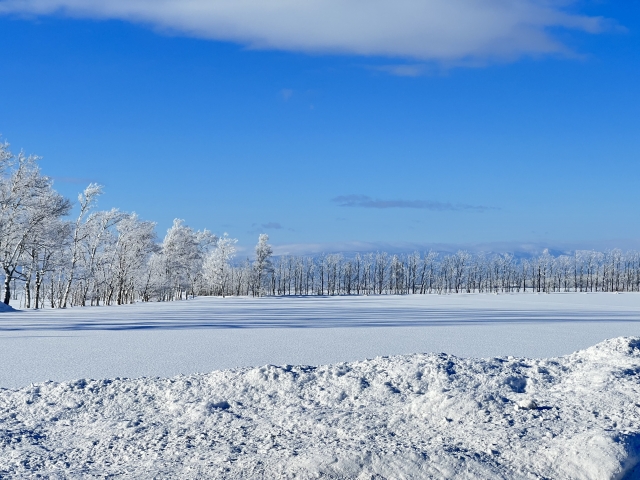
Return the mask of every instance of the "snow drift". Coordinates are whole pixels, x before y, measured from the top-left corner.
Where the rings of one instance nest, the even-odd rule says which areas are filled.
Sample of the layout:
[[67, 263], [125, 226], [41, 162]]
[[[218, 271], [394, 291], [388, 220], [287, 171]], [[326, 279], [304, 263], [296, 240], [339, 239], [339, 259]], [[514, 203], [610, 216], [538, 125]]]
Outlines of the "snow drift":
[[0, 390], [0, 476], [24, 476], [36, 474], [58, 477], [105, 476], [196, 478], [493, 478], [513, 479], [538, 477], [583, 479], [638, 478], [640, 453], [640, 337], [612, 339], [562, 358], [536, 359], [507, 357], [480, 360], [460, 358], [444, 354], [416, 354], [316, 367], [272, 365], [169, 378], [83, 380], [67, 383], [48, 382], [17, 390]]
[[0, 302], [0, 312], [15, 312], [15, 309], [12, 307], [2, 302]]

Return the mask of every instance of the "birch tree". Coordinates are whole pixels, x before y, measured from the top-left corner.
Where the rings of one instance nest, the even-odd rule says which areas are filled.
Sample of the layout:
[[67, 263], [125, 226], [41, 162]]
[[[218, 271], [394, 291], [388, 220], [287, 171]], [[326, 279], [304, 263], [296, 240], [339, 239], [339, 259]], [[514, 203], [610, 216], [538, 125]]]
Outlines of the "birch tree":
[[177, 298], [181, 298], [183, 291], [187, 299], [188, 292], [195, 293], [195, 285], [202, 271], [202, 263], [211, 246], [218, 238], [207, 230], [201, 231], [195, 231], [184, 224], [184, 220], [175, 219], [173, 225], [167, 232], [162, 244], [162, 253], [165, 263], [166, 271], [173, 284]]
[[99, 196], [102, 192], [103, 187], [92, 182], [83, 192], [78, 195], [79, 209], [79, 213], [74, 224], [72, 241], [70, 245], [68, 268], [66, 274], [67, 281], [64, 292], [61, 304], [61, 308], [66, 308], [72, 284], [75, 278], [76, 267], [81, 255], [81, 244], [85, 238], [89, 235], [90, 230], [84, 227], [83, 222]]
[[212, 294], [226, 296], [230, 279], [230, 262], [235, 255], [237, 239], [229, 238], [227, 233], [225, 232], [222, 237], [218, 238], [215, 244], [215, 248], [207, 255], [203, 265], [203, 274], [207, 282], [210, 285]]
[[70, 212], [71, 203], [54, 190], [52, 179], [41, 174], [37, 162], [38, 158], [34, 156], [26, 156], [22, 152], [15, 158], [8, 150], [8, 144], [0, 144], [0, 202], [0, 266], [5, 276], [3, 302], [9, 304], [11, 297], [11, 281], [15, 278], [23, 278], [20, 269], [22, 256], [29, 242], [43, 223], [50, 219], [61, 218]]
[[271, 257], [273, 253], [272, 247], [268, 243], [270, 237], [266, 234], [260, 234], [259, 237], [258, 243], [255, 248], [256, 257], [253, 264], [253, 269], [255, 277], [254, 296], [258, 295], [259, 297], [263, 292], [263, 284], [266, 275], [272, 271], [272, 266]]

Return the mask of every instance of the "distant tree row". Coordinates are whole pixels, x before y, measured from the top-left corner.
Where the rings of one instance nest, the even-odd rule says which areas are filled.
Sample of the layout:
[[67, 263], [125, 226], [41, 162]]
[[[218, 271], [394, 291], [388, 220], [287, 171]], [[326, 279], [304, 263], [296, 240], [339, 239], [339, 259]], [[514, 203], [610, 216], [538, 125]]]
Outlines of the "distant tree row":
[[[471, 254], [465, 251], [449, 254], [434, 252], [405, 254], [371, 253], [348, 256], [333, 254], [314, 257], [284, 256], [274, 259], [261, 291], [268, 295], [380, 295], [473, 293], [524, 292], [640, 292], [640, 253], [633, 251], [623, 253], [619, 248], [602, 253], [594, 251], [577, 251], [570, 255], [553, 256], [546, 250], [540, 255], [529, 258], [516, 259], [512, 254]], [[237, 274], [233, 276], [238, 279], [242, 276]], [[247, 267], [235, 267], [240, 270]]]
[[139, 301], [172, 301], [198, 295], [232, 296], [249, 295], [359, 295], [494, 292], [559, 292], [563, 291], [616, 292], [640, 291], [640, 252], [613, 250], [605, 252], [577, 251], [570, 255], [551, 256], [547, 250], [537, 257], [517, 259], [511, 254], [471, 254], [463, 250], [451, 255], [432, 252], [397, 255], [382, 252], [350, 255], [290, 256], [274, 257], [267, 235], [260, 235], [253, 260], [235, 261], [236, 241], [225, 234], [219, 237], [206, 230], [196, 232], [177, 218], [161, 242], [156, 238], [155, 223], [139, 219], [135, 213], [126, 213], [115, 209], [100, 211], [95, 208], [103, 187], [92, 183], [79, 195], [76, 218], [68, 220], [73, 204], [53, 189], [52, 179], [40, 173], [36, 157], [10, 153], [7, 143], [0, 143], [0, 272], [4, 277], [2, 301], [6, 304], [19, 297], [23, 308], [124, 304]]

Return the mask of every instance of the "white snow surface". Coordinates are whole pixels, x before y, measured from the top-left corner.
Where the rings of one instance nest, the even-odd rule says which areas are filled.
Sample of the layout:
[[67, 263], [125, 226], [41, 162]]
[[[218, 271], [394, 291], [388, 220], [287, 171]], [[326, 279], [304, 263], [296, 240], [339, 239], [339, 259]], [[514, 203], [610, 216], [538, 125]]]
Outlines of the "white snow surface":
[[563, 357], [544, 359], [515, 358], [466, 359], [444, 354], [412, 354], [315, 367], [270, 365], [167, 378], [92, 380], [39, 384], [17, 390], [0, 390], [0, 477], [84, 478], [94, 476], [133, 478], [301, 478], [406, 479], [419, 478], [519, 479], [540, 478], [567, 479], [631, 479], [640, 477], [640, 337], [619, 337]]
[[507, 355], [539, 358], [565, 355], [613, 337], [640, 335], [640, 294], [573, 294], [527, 294], [505, 295], [475, 294], [348, 297], [268, 298], [198, 298], [186, 301], [52, 310], [4, 312], [0, 314], [0, 387], [16, 388], [49, 380], [61, 382], [80, 378], [165, 377], [246, 366], [294, 364], [316, 365], [419, 352], [445, 352], [463, 357], [482, 358]]

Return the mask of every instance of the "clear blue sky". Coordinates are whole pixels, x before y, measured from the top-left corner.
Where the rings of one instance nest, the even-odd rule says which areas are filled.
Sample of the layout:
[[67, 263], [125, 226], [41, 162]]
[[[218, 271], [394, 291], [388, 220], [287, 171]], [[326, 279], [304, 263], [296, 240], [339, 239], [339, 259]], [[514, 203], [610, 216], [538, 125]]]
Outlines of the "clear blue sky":
[[[340, 249], [366, 242], [372, 247], [486, 244], [513, 250], [526, 243], [554, 248], [640, 246], [640, 7], [635, 2], [619, 1], [546, 2], [546, 11], [535, 11], [544, 1], [515, 0], [525, 11], [504, 36], [491, 37], [504, 22], [496, 0], [481, 0], [463, 16], [470, 0], [461, 1], [458, 14], [439, 10], [440, 0], [395, 2], [406, 10], [395, 17], [385, 10], [385, 0], [373, 2], [365, 21], [358, 14], [361, 2], [345, 0], [346, 10], [302, 12], [255, 12], [255, 0], [243, 0], [235, 10], [227, 0], [193, 0], [205, 10], [187, 13], [173, 0], [175, 11], [159, 12], [150, 0], [141, 1], [141, 11], [129, 12], [122, 0], [101, 0], [82, 10], [72, 0], [0, 0], [0, 134], [17, 150], [41, 155], [43, 172], [56, 178], [56, 189], [73, 198], [90, 180], [106, 185], [99, 207], [136, 211], [142, 218], [156, 221], [161, 236], [176, 216], [191, 226], [237, 237], [249, 249], [262, 231], [286, 252]], [[426, 14], [414, 6], [432, 2], [436, 6]], [[221, 12], [207, 10], [207, 4], [227, 6]]]

